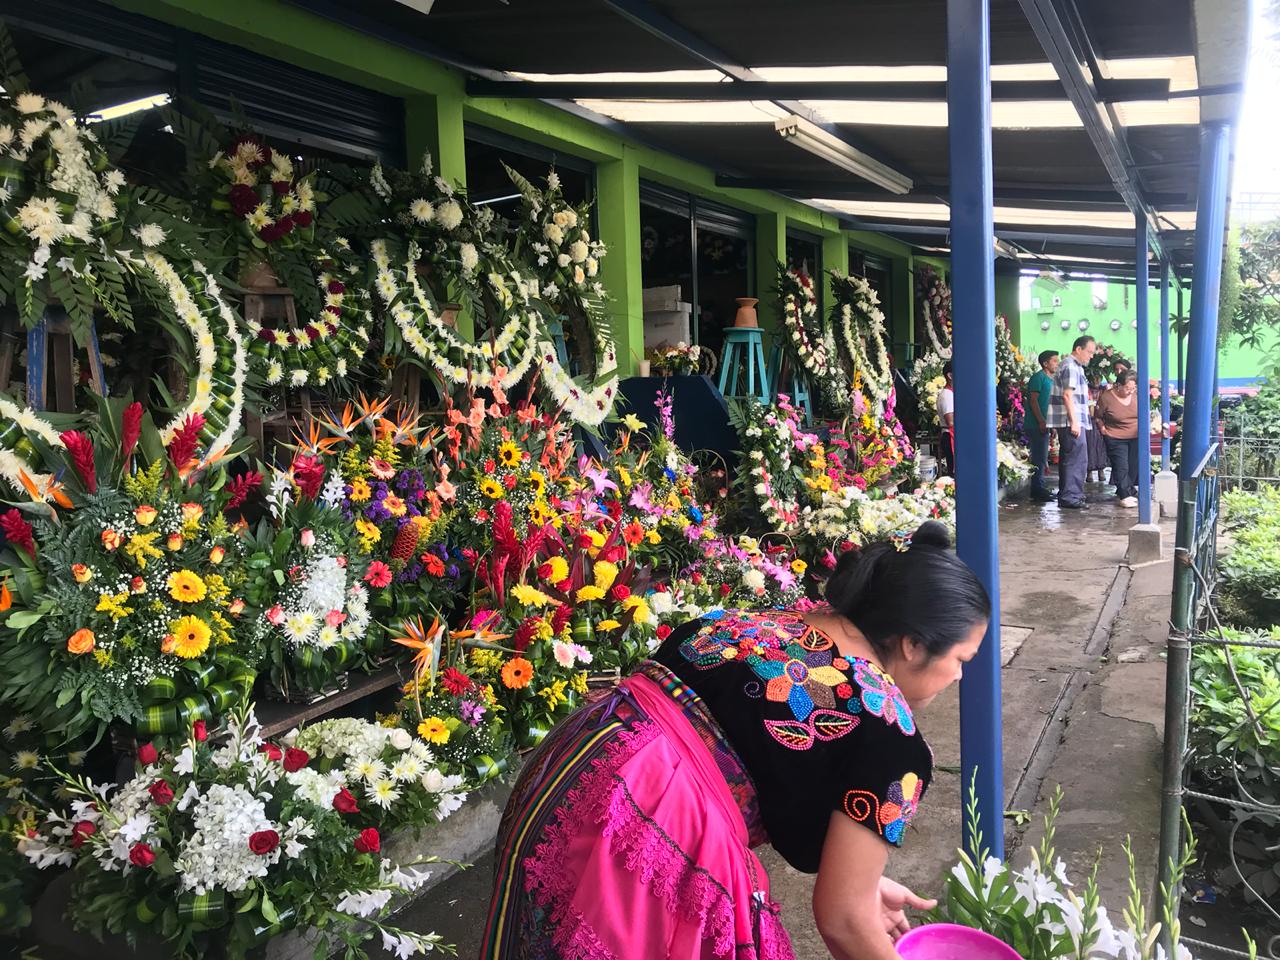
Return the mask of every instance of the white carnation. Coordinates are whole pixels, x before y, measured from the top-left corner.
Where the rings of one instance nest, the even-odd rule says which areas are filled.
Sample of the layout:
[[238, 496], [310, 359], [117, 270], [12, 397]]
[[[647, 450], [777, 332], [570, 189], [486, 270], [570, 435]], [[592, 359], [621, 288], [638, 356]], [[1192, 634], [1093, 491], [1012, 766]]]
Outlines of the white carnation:
[[575, 241], [570, 247], [569, 251], [571, 259], [574, 263], [582, 263], [589, 257], [589, 250], [586, 244], [581, 241]]
[[479, 256], [476, 247], [471, 243], [463, 243], [460, 248], [460, 258], [462, 269], [468, 273], [474, 271], [478, 264], [479, 260]]
[[553, 245], [558, 245], [564, 240], [564, 234], [562, 228], [554, 223], [548, 223], [544, 229], [544, 235]]
[[460, 225], [463, 219], [463, 213], [459, 204], [454, 200], [449, 200], [439, 205], [436, 212], [436, 219], [444, 229], [452, 231]]

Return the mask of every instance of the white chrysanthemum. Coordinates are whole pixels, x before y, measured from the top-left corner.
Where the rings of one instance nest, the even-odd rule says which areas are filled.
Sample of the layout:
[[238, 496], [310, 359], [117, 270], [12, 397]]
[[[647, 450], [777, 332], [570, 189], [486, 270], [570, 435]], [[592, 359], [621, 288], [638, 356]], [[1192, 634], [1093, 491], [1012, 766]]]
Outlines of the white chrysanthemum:
[[166, 231], [158, 225], [153, 223], [149, 223], [132, 230], [143, 247], [152, 248], [157, 247], [166, 240]]
[[28, 750], [20, 750], [15, 753], [12, 765], [15, 771], [31, 770], [39, 766], [39, 756], [36, 752]]
[[757, 569], [752, 569], [743, 574], [742, 581], [743, 586], [752, 591], [758, 593], [764, 591], [766, 582], [764, 573]]
[[39, 112], [45, 109], [46, 103], [44, 97], [38, 94], [28, 92], [19, 94], [15, 99], [14, 104], [18, 112], [24, 114], [30, 114]]
[[450, 231], [456, 229], [461, 223], [463, 219], [463, 213], [460, 205], [454, 200], [449, 200], [439, 205], [436, 212], [436, 219], [443, 228]]
[[268, 366], [266, 374], [266, 382], [270, 385], [277, 385], [283, 378], [284, 371], [282, 365], [277, 361], [272, 361]]
[[478, 265], [479, 257], [476, 247], [470, 243], [463, 243], [460, 248], [460, 260], [463, 271], [469, 273], [475, 270]]
[[593, 278], [597, 276], [598, 272], [598, 260], [594, 257], [590, 257], [585, 261], [586, 275], [589, 277]]
[[588, 245], [579, 240], [571, 244], [569, 252], [572, 262], [577, 263], [584, 263], [589, 255], [589, 250]]
[[562, 268], [567, 268], [572, 263], [569, 254], [558, 254], [557, 261], [558, 266]]
[[305, 609], [295, 613], [287, 618], [283, 626], [286, 636], [295, 644], [305, 643], [316, 632], [319, 622], [314, 612], [309, 609]]
[[390, 808], [393, 803], [401, 797], [401, 791], [396, 786], [394, 781], [384, 778], [373, 781], [365, 790], [365, 797], [372, 803], [385, 810]]
[[4, 727], [3, 732], [6, 737], [11, 738], [34, 728], [34, 726], [30, 719], [24, 714], [16, 714], [9, 723]]
[[546, 239], [556, 246], [564, 241], [564, 233], [562, 228], [553, 222], [546, 225], [543, 232]]
[[346, 764], [345, 771], [352, 780], [362, 780], [368, 783], [372, 783], [385, 777], [386, 771], [386, 765], [382, 760], [372, 756], [353, 756]]
[[117, 193], [125, 184], [126, 180], [124, 173], [117, 169], [112, 169], [105, 174], [104, 181], [104, 185], [108, 192], [113, 195]]
[[332, 648], [338, 644], [340, 639], [339, 629], [327, 624], [321, 627], [316, 636], [315, 645], [317, 648], [326, 650]]
[[436, 211], [430, 202], [424, 198], [418, 198], [411, 203], [409, 209], [410, 215], [420, 224], [426, 224], [434, 219]]
[[424, 771], [422, 763], [410, 754], [407, 754], [391, 766], [390, 776], [393, 781], [400, 783], [413, 781], [418, 779]]
[[294, 369], [290, 375], [290, 385], [296, 388], [304, 386], [307, 384], [309, 377], [308, 371], [304, 369]]
[[15, 133], [13, 127], [7, 124], [0, 124], [0, 149], [8, 148], [14, 139]]

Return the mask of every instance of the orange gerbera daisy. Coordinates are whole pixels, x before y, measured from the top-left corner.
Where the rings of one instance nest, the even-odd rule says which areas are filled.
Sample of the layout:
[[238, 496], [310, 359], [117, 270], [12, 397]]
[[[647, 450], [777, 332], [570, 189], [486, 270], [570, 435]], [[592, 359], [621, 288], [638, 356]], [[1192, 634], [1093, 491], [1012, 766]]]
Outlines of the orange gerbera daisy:
[[522, 657], [515, 657], [504, 665], [501, 672], [501, 677], [505, 686], [510, 689], [522, 689], [528, 686], [533, 678], [533, 666], [530, 661]]

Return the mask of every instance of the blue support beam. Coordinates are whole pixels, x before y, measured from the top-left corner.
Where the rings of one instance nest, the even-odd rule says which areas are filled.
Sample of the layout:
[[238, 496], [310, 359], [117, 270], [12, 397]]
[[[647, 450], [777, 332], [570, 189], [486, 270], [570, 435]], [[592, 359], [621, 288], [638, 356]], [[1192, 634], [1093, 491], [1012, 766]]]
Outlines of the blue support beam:
[[1183, 435], [1180, 460], [1183, 480], [1200, 464], [1215, 437], [1212, 432], [1214, 399], [1217, 391], [1216, 375], [1218, 311], [1223, 253], [1231, 134], [1230, 123], [1210, 122], [1202, 126], [1191, 312], [1188, 339]]
[[951, 272], [953, 299], [958, 554], [977, 574], [990, 594], [994, 613], [978, 656], [966, 667], [961, 685], [961, 761], [964, 788], [975, 778], [981, 833], [992, 855], [1004, 859], [1003, 817], [1005, 808], [1003, 782], [999, 569], [997, 547], [997, 501], [995, 369], [992, 138], [991, 134], [989, 0], [947, 0], [951, 229]]
[[1161, 408], [1160, 413], [1162, 428], [1161, 451], [1161, 470], [1170, 470], [1171, 439], [1169, 434], [1170, 412], [1170, 312], [1169, 281], [1170, 269], [1168, 259], [1160, 262], [1160, 342], [1161, 372], [1160, 376]]
[[1135, 300], [1137, 327], [1137, 342], [1138, 460], [1137, 466], [1138, 480], [1139, 520], [1141, 524], [1151, 524], [1150, 417], [1150, 358], [1149, 342], [1150, 336], [1148, 242], [1147, 219], [1142, 213], [1135, 215]]

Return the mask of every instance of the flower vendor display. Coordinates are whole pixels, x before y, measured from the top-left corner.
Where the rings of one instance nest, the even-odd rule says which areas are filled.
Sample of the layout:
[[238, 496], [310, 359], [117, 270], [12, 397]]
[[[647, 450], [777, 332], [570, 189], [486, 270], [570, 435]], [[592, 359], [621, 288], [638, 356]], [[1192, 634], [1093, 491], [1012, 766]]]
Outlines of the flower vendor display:
[[648, 351], [647, 356], [654, 374], [658, 376], [686, 376], [699, 374], [703, 349], [696, 345], [691, 345], [682, 341], [672, 346], [659, 346]]
[[[251, 638], [261, 647], [268, 673], [271, 694], [289, 700], [314, 698], [342, 681], [350, 670], [367, 666], [379, 648], [380, 633], [369, 631], [372, 616], [368, 584], [362, 578], [367, 572], [354, 561], [357, 532], [342, 510], [347, 488], [340, 473], [327, 468], [321, 457], [299, 452], [287, 470], [276, 468], [264, 489], [269, 516], [260, 520], [247, 563], [253, 577], [247, 592], [258, 613], [249, 624]], [[261, 475], [244, 477], [245, 498], [262, 485]]]
[[1098, 343], [1095, 353], [1086, 368], [1086, 377], [1091, 384], [1099, 384], [1114, 381], [1117, 364], [1122, 364], [1132, 372], [1136, 369], [1134, 363], [1112, 345]]
[[522, 202], [515, 224], [514, 252], [539, 282], [535, 293], [560, 321], [571, 361], [566, 371], [550, 338], [540, 342], [540, 385], [571, 421], [588, 428], [596, 428], [611, 415], [617, 396], [618, 378], [616, 348], [604, 308], [609, 296], [598, 276], [599, 265], [607, 251], [591, 221], [591, 203], [575, 206], [565, 201], [556, 171], [549, 171], [543, 191], [509, 167], [505, 169], [520, 193]]
[[778, 292], [783, 328], [786, 335], [781, 342], [794, 369], [808, 379], [827, 413], [839, 416], [848, 408], [849, 378], [831, 347], [833, 332], [829, 324], [824, 323], [818, 307], [818, 297], [813, 280], [803, 271], [792, 270], [778, 262]]
[[835, 271], [829, 271], [834, 298], [831, 321], [840, 355], [851, 377], [858, 375], [859, 381], [855, 386], [869, 398], [876, 415], [880, 414], [893, 391], [893, 371], [885, 341], [886, 335], [884, 316], [879, 307], [879, 297], [863, 277], [841, 275]]
[[444, 818], [457, 804], [458, 781], [439, 773], [428, 746], [402, 732], [355, 720], [336, 721], [299, 732], [291, 745], [266, 742], [247, 707], [232, 717], [224, 736], [200, 720], [189, 726], [185, 740], [162, 752], [147, 742], [137, 752], [135, 777], [118, 787], [64, 772], [65, 789], [72, 799], [67, 812], [50, 811], [21, 845], [25, 856], [39, 868], [72, 867], [72, 887], [67, 916], [76, 927], [100, 938], [112, 933], [175, 957], [242, 956], [289, 928], [305, 929], [319, 937], [318, 952], [345, 948], [347, 956], [366, 956], [361, 944], [375, 938], [401, 957], [430, 951], [441, 943], [435, 934], [407, 931], [386, 922], [394, 897], [414, 892], [429, 878], [428, 859], [398, 865], [382, 855], [383, 824], [418, 826]]
[[1010, 444], [998, 439], [996, 447], [997, 471], [998, 480], [1001, 486], [1013, 485], [1025, 480], [1030, 476], [1033, 469], [1023, 447]]
[[[1128, 896], [1117, 916], [1101, 900], [1097, 861], [1082, 885], [1073, 884], [1055, 848], [1055, 829], [1063, 797], [1060, 786], [1051, 797], [1040, 843], [1031, 852], [1029, 865], [1019, 870], [989, 854], [980, 831], [978, 808], [970, 785], [966, 807], [970, 844], [946, 877], [944, 894], [929, 919], [933, 922], [955, 923], [981, 930], [1009, 945], [1023, 958], [1075, 957], [1085, 960], [1192, 960], [1192, 954], [1182, 943], [1178, 901], [1165, 905], [1161, 916], [1154, 915], [1137, 874], [1134, 851], [1128, 838], [1122, 846], [1129, 872]], [[1179, 859], [1171, 863], [1171, 887], [1177, 890], [1195, 858], [1194, 838], [1190, 838]], [[1173, 953], [1167, 955], [1165, 944], [1157, 939], [1168, 941]], [[1249, 956], [1257, 956], [1251, 940]]]
[[0, 697], [44, 729], [72, 738], [88, 732], [100, 736], [111, 722], [122, 722], [143, 736], [180, 734], [195, 719], [209, 720], [245, 698], [254, 680], [254, 655], [240, 625], [252, 617], [240, 528], [223, 513], [225, 475], [215, 453], [200, 459], [200, 417], [192, 416], [165, 447], [139, 405], [105, 400], [94, 432], [64, 431], [59, 448], [45, 447], [49, 472], [63, 474], [65, 486], [51, 488], [49, 500], [9, 509], [0, 519], [8, 545], [0, 556], [4, 568], [0, 602], [7, 612], [0, 628], [0, 647], [7, 665]]
[[925, 265], [918, 269], [915, 276], [916, 290], [916, 301], [920, 309], [919, 322], [923, 329], [932, 352], [944, 361], [951, 359], [952, 324], [952, 300], [950, 287], [940, 273], [931, 266]]

